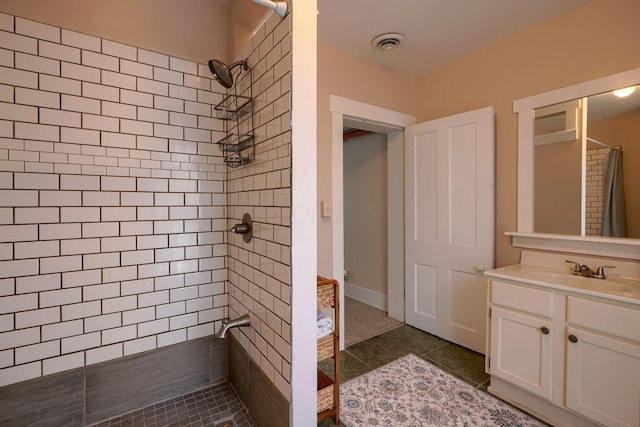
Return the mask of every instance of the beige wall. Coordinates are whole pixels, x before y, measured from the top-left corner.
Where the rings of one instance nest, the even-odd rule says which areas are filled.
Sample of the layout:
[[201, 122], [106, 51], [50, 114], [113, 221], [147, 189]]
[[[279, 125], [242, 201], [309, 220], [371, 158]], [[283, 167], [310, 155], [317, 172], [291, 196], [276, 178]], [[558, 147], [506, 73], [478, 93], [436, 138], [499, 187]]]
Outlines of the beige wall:
[[[587, 4], [465, 56], [439, 69], [419, 77], [415, 86], [416, 78], [394, 72], [319, 43], [318, 50], [318, 200], [331, 200], [331, 117], [329, 109], [329, 95], [333, 94], [408, 114], [416, 114], [421, 122], [491, 105], [495, 107], [496, 161], [496, 267], [519, 262], [519, 251], [511, 247], [509, 238], [503, 232], [516, 230], [517, 196], [517, 117], [513, 112], [513, 101], [518, 99], [640, 66], [640, 56], [635, 54], [640, 37], [640, 29], [635, 18], [640, 15], [640, 3], [636, 0], [595, 0]], [[318, 220], [318, 267], [321, 274], [331, 274], [331, 220]]]
[[[318, 50], [318, 201], [331, 200], [332, 149], [331, 144], [331, 114], [329, 108], [329, 96], [335, 95], [410, 115], [416, 115], [416, 78], [402, 73], [398, 73], [338, 50], [325, 44], [319, 43]], [[332, 276], [332, 218], [326, 219], [318, 218], [318, 270], [321, 275]], [[343, 213], [334, 211], [334, 216]]]
[[517, 116], [511, 112], [514, 100], [640, 66], [640, 57], [637, 53], [640, 31], [637, 19], [640, 14], [640, 3], [636, 0], [595, 0], [587, 4], [470, 54], [443, 67], [420, 77], [418, 87], [418, 122], [441, 117], [490, 105], [494, 106], [496, 114], [496, 186], [495, 190], [496, 210], [496, 267], [519, 262], [519, 251], [512, 248], [504, 232], [516, 230], [517, 164]]
[[640, 192], [640, 113], [605, 122], [589, 123], [589, 136], [613, 146], [621, 146], [623, 154], [623, 172], [625, 191], [625, 200], [627, 220], [627, 237], [640, 238]]
[[579, 235], [581, 231], [582, 145], [581, 140], [573, 140], [535, 146], [534, 193], [534, 230], [537, 232]]
[[210, 58], [219, 58], [225, 61], [229, 60], [227, 40], [227, 25], [228, 17], [227, 8], [222, 2], [213, 0], [85, 0], [1, 0], [0, 11], [6, 13], [40, 22], [169, 55], [205, 64]]
[[267, 13], [271, 13], [270, 10], [255, 3], [251, 0], [235, 0], [229, 2], [228, 23], [228, 38], [227, 42], [229, 57], [229, 61], [238, 57], [244, 47], [250, 42], [253, 35], [253, 30], [259, 22]]
[[374, 133], [344, 142], [344, 204], [345, 216], [344, 220], [345, 240], [345, 268], [349, 273], [348, 283], [387, 296], [387, 290], [387, 135]]

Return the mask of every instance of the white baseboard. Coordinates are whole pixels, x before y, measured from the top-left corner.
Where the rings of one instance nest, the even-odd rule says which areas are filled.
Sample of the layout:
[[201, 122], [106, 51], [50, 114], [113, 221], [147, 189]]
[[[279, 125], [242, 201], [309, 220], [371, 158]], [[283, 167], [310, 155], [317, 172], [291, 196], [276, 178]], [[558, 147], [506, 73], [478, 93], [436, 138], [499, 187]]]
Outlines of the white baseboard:
[[388, 311], [388, 296], [384, 294], [370, 290], [348, 282], [345, 282], [344, 287], [344, 295], [384, 311]]

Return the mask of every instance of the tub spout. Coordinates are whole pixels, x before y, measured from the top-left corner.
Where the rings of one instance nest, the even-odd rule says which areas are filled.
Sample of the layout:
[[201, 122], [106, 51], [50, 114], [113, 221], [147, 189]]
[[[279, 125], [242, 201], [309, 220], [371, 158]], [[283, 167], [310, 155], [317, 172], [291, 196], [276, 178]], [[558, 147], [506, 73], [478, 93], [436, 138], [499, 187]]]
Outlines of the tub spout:
[[232, 328], [243, 326], [250, 326], [250, 318], [248, 314], [242, 316], [235, 319], [225, 319], [220, 329], [215, 335], [216, 338], [225, 338], [228, 330]]

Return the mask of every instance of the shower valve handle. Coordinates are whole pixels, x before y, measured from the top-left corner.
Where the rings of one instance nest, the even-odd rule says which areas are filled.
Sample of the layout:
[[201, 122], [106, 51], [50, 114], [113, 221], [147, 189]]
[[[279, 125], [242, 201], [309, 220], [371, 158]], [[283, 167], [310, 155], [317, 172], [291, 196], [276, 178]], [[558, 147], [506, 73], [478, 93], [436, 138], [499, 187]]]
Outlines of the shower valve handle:
[[253, 233], [253, 226], [251, 217], [247, 212], [243, 216], [242, 223], [235, 224], [230, 231], [234, 233], [243, 235], [243, 239], [247, 244], [251, 241]]
[[235, 224], [231, 229], [232, 232], [238, 234], [245, 234], [249, 232], [249, 228], [248, 224]]

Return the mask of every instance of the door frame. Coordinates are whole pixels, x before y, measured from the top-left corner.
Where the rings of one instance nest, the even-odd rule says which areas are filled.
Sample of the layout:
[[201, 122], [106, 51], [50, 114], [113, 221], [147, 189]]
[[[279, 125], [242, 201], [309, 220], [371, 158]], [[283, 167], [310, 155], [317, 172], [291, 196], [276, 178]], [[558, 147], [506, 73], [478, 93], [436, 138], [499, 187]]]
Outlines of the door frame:
[[[404, 128], [416, 123], [416, 117], [335, 95], [330, 95], [332, 155], [332, 202], [333, 206], [332, 231], [332, 277], [344, 284], [344, 219], [343, 146], [343, 132], [344, 120], [361, 123], [363, 127], [371, 126], [379, 132], [387, 133], [387, 158], [388, 184], [396, 186], [402, 184], [402, 192], [388, 192], [388, 245], [389, 249], [388, 266], [388, 283], [398, 283], [398, 285], [388, 288], [388, 308], [390, 316], [404, 321], [404, 166]], [[344, 320], [344, 286], [340, 286], [340, 318]], [[340, 349], [344, 350], [344, 322], [340, 322]], [[396, 209], [399, 205], [403, 209]]]

